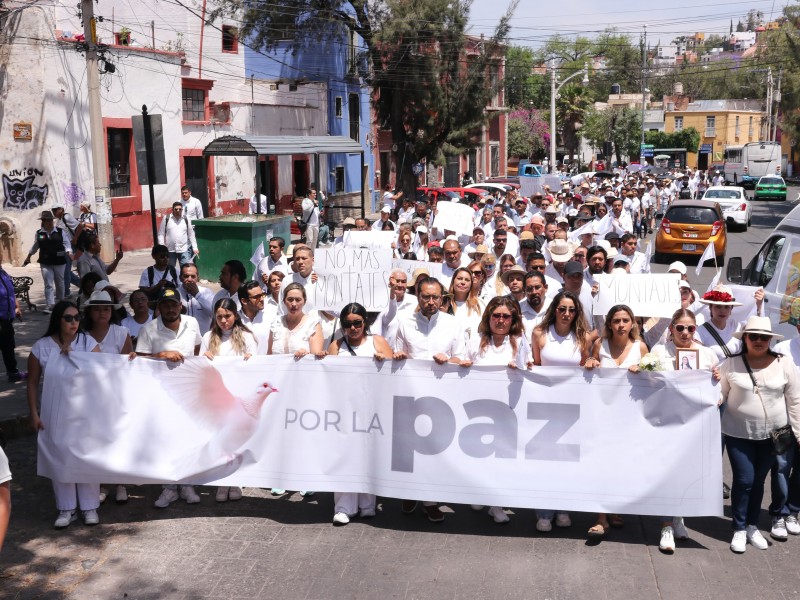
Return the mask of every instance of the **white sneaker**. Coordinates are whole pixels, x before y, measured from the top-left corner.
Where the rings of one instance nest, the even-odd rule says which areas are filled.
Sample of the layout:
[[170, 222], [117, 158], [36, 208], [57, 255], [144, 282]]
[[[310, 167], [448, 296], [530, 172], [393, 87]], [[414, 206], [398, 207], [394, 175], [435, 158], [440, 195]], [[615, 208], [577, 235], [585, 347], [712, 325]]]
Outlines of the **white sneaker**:
[[116, 503], [120, 504], [124, 504], [128, 501], [128, 497], [127, 490], [125, 485], [118, 485], [116, 489], [115, 499]]
[[285, 494], [287, 490], [280, 488], [271, 488], [271, 492], [270, 490], [271, 495], [276, 496], [280, 496]]
[[228, 495], [228, 499], [232, 501], [236, 501], [241, 499], [243, 495], [241, 487], [233, 486], [229, 488]]
[[790, 515], [784, 519], [785, 521], [787, 532], [792, 535], [800, 535], [800, 524], [797, 519], [796, 515]]
[[734, 532], [733, 538], [729, 548], [736, 553], [743, 553], [746, 551], [747, 535], [745, 530], [740, 530]]
[[75, 510], [67, 510], [63, 511], [60, 511], [54, 525], [55, 528], [59, 529], [68, 527], [71, 523], [77, 520], [77, 515]]
[[84, 510], [83, 515], [84, 523], [90, 526], [99, 524], [100, 520], [98, 514], [96, 510]]
[[774, 517], [772, 520], [772, 525], [770, 533], [771, 537], [777, 540], [784, 540], [788, 539], [788, 533], [785, 521], [783, 517]]
[[350, 522], [350, 518], [346, 513], [342, 512], [337, 512], [333, 518], [333, 525], [345, 525]]
[[536, 530], [540, 532], [550, 532], [552, 529], [552, 523], [550, 519], [541, 518], [537, 520], [536, 526]]
[[500, 524], [507, 523], [510, 519], [501, 507], [494, 506], [489, 508], [488, 515], [493, 519], [495, 523]]
[[194, 504], [200, 502], [200, 498], [195, 491], [193, 486], [187, 485], [182, 485], [180, 488], [180, 497], [184, 499], [187, 504]]
[[747, 527], [746, 532], [746, 537], [748, 542], [757, 548], [763, 550], [767, 549], [769, 545], [767, 541], [763, 536], [756, 526], [752, 525]]
[[301, 491], [300, 493], [301, 497], [309, 497], [314, 496], [315, 492], [316, 491]]
[[571, 527], [572, 523], [570, 517], [568, 513], [562, 513], [556, 513], [555, 526], [561, 528], [566, 528]]
[[171, 503], [177, 500], [179, 496], [177, 491], [169, 488], [165, 488], [162, 492], [158, 499], [155, 501], [154, 506], [157, 508], [164, 508], [168, 507]]
[[227, 502], [229, 495], [229, 487], [221, 487], [223, 486], [217, 488], [215, 498], [217, 502]]
[[685, 526], [683, 517], [674, 517], [673, 520], [672, 526], [675, 539], [682, 540], [688, 539], [689, 535], [687, 530]]
[[99, 500], [101, 504], [104, 503], [107, 498], [108, 494], [108, 490], [104, 487], [100, 487], [99, 490]]
[[673, 528], [672, 526], [664, 526], [661, 531], [661, 536], [659, 545], [659, 549], [664, 552], [671, 553], [675, 552], [675, 544]]
[[471, 504], [470, 506], [473, 511], [479, 511], [483, 510], [484, 506], [484, 505]]

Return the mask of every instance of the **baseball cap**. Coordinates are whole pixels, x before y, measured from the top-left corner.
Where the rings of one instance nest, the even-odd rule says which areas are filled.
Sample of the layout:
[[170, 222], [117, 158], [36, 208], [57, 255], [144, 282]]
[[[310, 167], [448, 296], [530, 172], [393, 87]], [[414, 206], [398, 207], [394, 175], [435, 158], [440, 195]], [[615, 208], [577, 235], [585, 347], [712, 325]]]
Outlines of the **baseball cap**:
[[583, 274], [583, 267], [581, 263], [574, 260], [572, 260], [566, 263], [564, 272], [566, 277], [567, 276], [579, 273]]
[[686, 275], [687, 271], [687, 267], [683, 262], [679, 261], [675, 261], [669, 265], [668, 272], [675, 271], [682, 275]]
[[181, 301], [179, 293], [174, 288], [164, 287], [160, 292], [158, 298], [158, 302], [171, 301], [180, 303]]

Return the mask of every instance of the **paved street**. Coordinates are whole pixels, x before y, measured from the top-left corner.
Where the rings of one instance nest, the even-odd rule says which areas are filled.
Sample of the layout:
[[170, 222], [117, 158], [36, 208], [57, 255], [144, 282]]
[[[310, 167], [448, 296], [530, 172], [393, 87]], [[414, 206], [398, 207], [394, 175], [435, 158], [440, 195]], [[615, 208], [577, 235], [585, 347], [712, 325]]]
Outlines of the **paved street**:
[[[749, 547], [745, 555], [734, 555], [728, 548], [731, 534], [729, 518], [687, 519], [691, 540], [679, 542], [677, 552], [669, 557], [658, 552], [659, 519], [627, 515], [624, 528], [612, 530], [601, 543], [587, 543], [585, 534], [595, 515], [574, 513], [572, 528], [537, 534], [533, 510], [514, 510], [509, 524], [500, 525], [462, 505], [445, 506], [446, 522], [432, 525], [420, 515], [402, 515], [399, 500], [381, 500], [377, 517], [335, 529], [331, 524], [333, 501], [330, 492], [303, 499], [297, 494], [274, 498], [262, 489], [246, 488], [242, 501], [216, 504], [212, 488], [201, 488], [202, 503], [189, 507], [180, 500], [164, 511], [152, 507], [160, 486], [132, 486], [129, 504], [117, 506], [110, 500], [100, 509], [101, 525], [92, 528], [76, 523], [59, 533], [52, 529], [55, 512], [50, 481], [36, 476], [36, 447], [33, 435], [12, 439], [8, 451], [14, 473], [12, 525], [0, 561], [0, 596], [4, 598], [139, 599], [240, 598], [460, 598], [766, 598], [796, 598], [800, 593], [800, 575], [796, 566], [800, 550], [800, 537], [772, 543], [766, 552]], [[758, 203], [749, 232], [731, 234], [728, 257], [741, 255], [747, 263], [771, 229], [795, 205], [791, 203]], [[4, 419], [24, 409], [23, 388], [2, 383], [0, 387], [0, 414]], [[125, 258], [118, 276], [124, 289], [131, 290], [150, 257], [142, 254]], [[35, 314], [20, 326], [20, 356], [43, 329], [46, 318]], [[703, 291], [714, 274], [708, 266], [698, 279], [690, 268], [692, 286]], [[762, 529], [768, 528], [768, 492], [762, 513]], [[41, 297], [41, 280], [35, 267], [28, 270], [35, 280]], [[730, 481], [730, 470], [726, 462], [725, 480]], [[792, 188], [789, 197], [797, 198], [797, 188]], [[537, 477], [535, 471], [521, 476]]]

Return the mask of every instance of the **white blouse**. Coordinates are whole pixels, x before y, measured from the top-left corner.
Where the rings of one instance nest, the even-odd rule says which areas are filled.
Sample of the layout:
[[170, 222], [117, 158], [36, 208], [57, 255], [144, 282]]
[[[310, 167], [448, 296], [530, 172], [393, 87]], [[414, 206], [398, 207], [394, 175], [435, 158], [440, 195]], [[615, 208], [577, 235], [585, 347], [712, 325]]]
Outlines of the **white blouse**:
[[[109, 330], [103, 340], [96, 341], [98, 346], [99, 346], [100, 352], [117, 354], [121, 353], [125, 343], [130, 334], [128, 329], [120, 325], [111, 324]], [[89, 333], [87, 337], [92, 337]]]
[[465, 358], [477, 366], [505, 366], [514, 361], [518, 368], [525, 369], [531, 357], [530, 346], [524, 336], [518, 337], [516, 341], [517, 348], [514, 352], [509, 336], [505, 336], [502, 344], [496, 347], [491, 339], [484, 349], [480, 349], [481, 336], [473, 335], [469, 341]]
[[280, 316], [273, 321], [270, 332], [272, 337], [272, 354], [293, 354], [301, 349], [310, 350], [309, 341], [316, 331], [316, 327], [319, 323], [319, 318], [313, 314], [306, 314], [301, 324], [291, 331], [287, 328], [285, 316]]
[[[232, 330], [222, 332], [222, 338], [214, 356], [220, 356], [224, 357], [231, 356], [243, 356], [243, 354], [235, 350], [231, 339], [232, 335]], [[243, 332], [246, 350], [244, 354], [256, 355], [258, 350], [257, 343], [253, 334], [248, 332]], [[200, 350], [200, 354], [203, 354], [209, 350], [212, 332], [208, 331], [202, 337]]]
[[[44, 371], [51, 355], [60, 351], [58, 344], [53, 340], [51, 336], [47, 336], [36, 341], [31, 349], [31, 354], [36, 357]], [[83, 333], [79, 333], [73, 341], [70, 348], [74, 351], [85, 352], [91, 352], [98, 344], [92, 337]]]

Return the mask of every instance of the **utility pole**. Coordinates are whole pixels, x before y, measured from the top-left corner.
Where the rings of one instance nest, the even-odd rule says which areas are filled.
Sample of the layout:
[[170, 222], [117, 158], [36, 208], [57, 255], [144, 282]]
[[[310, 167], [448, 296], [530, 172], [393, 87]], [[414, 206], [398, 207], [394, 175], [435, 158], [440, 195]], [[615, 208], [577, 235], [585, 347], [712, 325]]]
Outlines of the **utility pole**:
[[778, 116], [781, 99], [782, 66], [779, 70], [777, 85], [777, 89], [774, 94], [772, 99], [774, 106], [772, 113], [772, 130], [771, 141], [777, 141], [777, 136]]
[[768, 70], [767, 81], [767, 88], [766, 109], [767, 113], [766, 120], [766, 126], [763, 137], [764, 141], [771, 141], [772, 103], [773, 105], [773, 88], [774, 82], [771, 69], [771, 66]]
[[[647, 90], [646, 86], [647, 64], [647, 26], [645, 23], [644, 28], [642, 48], [642, 105], [641, 116], [642, 120], [641, 131], [641, 145], [644, 145], [645, 141], [645, 116], [646, 96]], [[642, 161], [642, 157], [640, 157], [640, 164]]]
[[551, 80], [550, 125], [550, 163], [549, 168], [551, 173], [555, 172], [556, 158], [556, 96], [557, 92], [556, 87], [556, 76], [555, 61], [554, 57], [551, 61]]
[[102, 119], [100, 91], [99, 68], [96, 44], [96, 26], [93, 11], [93, 0], [81, 0], [81, 8], [86, 48], [86, 54], [91, 146], [94, 184], [95, 211], [97, 215], [98, 234], [102, 246], [101, 257], [105, 262], [110, 262], [114, 259], [115, 253], [111, 206], [106, 164], [105, 137]]

